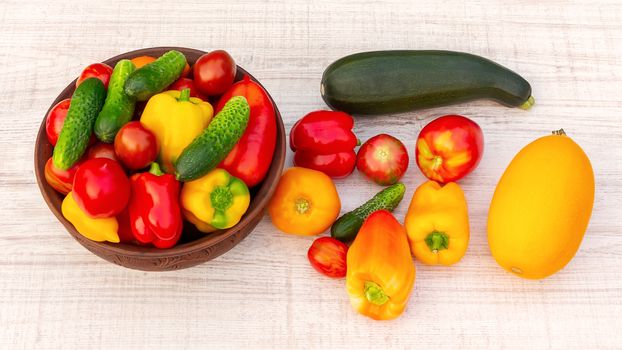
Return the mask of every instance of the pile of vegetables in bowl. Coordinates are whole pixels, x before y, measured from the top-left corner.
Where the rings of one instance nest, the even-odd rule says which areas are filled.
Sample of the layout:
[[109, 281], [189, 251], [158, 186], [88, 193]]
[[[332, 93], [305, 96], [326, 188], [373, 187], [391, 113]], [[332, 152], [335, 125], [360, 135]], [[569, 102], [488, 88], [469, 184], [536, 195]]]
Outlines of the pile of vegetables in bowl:
[[193, 225], [199, 231], [208, 233], [233, 227], [240, 221], [250, 205], [252, 188], [259, 185], [268, 173], [276, 146], [276, 128], [275, 109], [266, 91], [247, 76], [234, 83], [237, 68], [233, 59], [226, 51], [218, 50], [201, 55], [191, 68], [182, 52], [171, 50], [158, 57], [141, 56], [119, 60], [113, 68], [101, 62], [88, 66], [76, 81], [76, 88], [71, 98], [58, 103], [47, 113], [45, 128], [47, 139], [54, 147], [52, 157], [47, 160], [44, 173], [47, 183], [64, 196], [61, 208], [62, 214], [81, 235], [92, 241], [133, 244], [164, 249], [174, 247], [182, 237], [184, 225]]
[[[399, 139], [387, 134], [378, 134], [360, 145], [353, 131], [354, 115], [378, 115], [446, 105], [484, 98], [494, 100], [508, 106], [529, 109], [534, 103], [529, 83], [519, 75], [487, 59], [465, 53], [444, 51], [380, 51], [355, 54], [339, 59], [326, 69], [322, 78], [321, 95], [333, 111], [312, 111], [296, 122], [290, 132], [290, 148], [294, 153], [294, 167], [284, 172], [268, 207], [272, 222], [279, 230], [291, 234], [306, 235], [331, 234], [315, 239], [307, 253], [309, 262], [319, 273], [334, 278], [345, 278], [346, 289], [354, 309], [368, 317], [381, 320], [394, 319], [405, 310], [415, 279], [415, 267], [411, 257], [424, 264], [450, 266], [459, 262], [467, 252], [470, 234], [467, 200], [458, 182], [476, 168], [484, 152], [483, 130], [472, 120], [462, 115], [446, 115], [429, 122], [420, 132], [414, 146], [416, 164], [427, 180], [415, 189], [402, 224], [392, 213], [406, 194], [407, 186], [400, 182], [409, 165], [408, 149]], [[562, 129], [534, 141], [521, 150], [512, 161], [498, 183], [488, 214], [488, 240], [493, 257], [505, 269], [520, 277], [534, 279], [550, 276], [565, 266], [576, 253], [588, 224], [594, 200], [594, 176], [590, 161], [582, 150]], [[341, 202], [332, 178], [346, 178], [355, 168], [369, 179], [382, 187], [376, 195], [355, 209], [340, 216]]]

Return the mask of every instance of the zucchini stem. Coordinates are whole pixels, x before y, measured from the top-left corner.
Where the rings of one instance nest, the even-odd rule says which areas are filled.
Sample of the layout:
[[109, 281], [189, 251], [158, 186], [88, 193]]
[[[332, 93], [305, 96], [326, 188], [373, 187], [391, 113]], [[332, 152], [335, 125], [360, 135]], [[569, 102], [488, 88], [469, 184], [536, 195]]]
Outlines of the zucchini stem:
[[524, 110], [529, 110], [535, 103], [535, 99], [532, 97], [534, 96], [530, 96], [523, 104], [518, 107]]

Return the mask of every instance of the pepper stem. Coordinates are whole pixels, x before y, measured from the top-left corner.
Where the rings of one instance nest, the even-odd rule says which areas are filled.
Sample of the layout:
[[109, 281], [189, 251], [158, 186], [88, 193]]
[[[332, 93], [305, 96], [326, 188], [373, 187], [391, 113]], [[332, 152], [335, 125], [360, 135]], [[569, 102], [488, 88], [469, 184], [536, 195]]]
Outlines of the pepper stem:
[[190, 95], [190, 90], [189, 88], [185, 88], [187, 89], [183, 89], [180, 93], [180, 97], [178, 99], [179, 102], [189, 101]]
[[210, 194], [210, 200], [213, 208], [219, 211], [225, 212], [233, 203], [233, 195], [228, 187], [223, 186], [219, 186], [214, 188]]
[[436, 254], [439, 250], [448, 249], [449, 237], [445, 233], [437, 231], [433, 231], [425, 238], [425, 242], [431, 251]]
[[388, 302], [390, 298], [385, 293], [381, 287], [376, 283], [372, 281], [366, 281], [364, 284], [364, 292], [366, 297], [369, 302], [375, 305], [380, 306]]
[[300, 214], [304, 214], [308, 211], [309, 211], [311, 206], [309, 201], [307, 199], [303, 198], [297, 198], [295, 202], [295, 208], [296, 212]]
[[356, 146], [360, 146], [362, 143], [360, 139], [358, 137], [356, 140]]
[[150, 166], [149, 173], [153, 174], [154, 175], [159, 176], [163, 175], [163, 173], [158, 163], [156, 162], [152, 162]]

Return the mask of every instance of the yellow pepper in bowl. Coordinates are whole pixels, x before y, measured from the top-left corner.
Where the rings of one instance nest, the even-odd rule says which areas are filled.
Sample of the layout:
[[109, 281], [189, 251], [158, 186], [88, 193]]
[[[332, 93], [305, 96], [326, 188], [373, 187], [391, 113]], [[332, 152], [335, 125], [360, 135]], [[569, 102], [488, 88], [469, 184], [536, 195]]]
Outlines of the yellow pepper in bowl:
[[405, 225], [412, 253], [419, 260], [428, 265], [451, 265], [459, 261], [466, 253], [470, 234], [466, 199], [462, 190], [455, 182], [448, 183], [443, 186], [434, 181], [428, 181], [417, 188], [411, 201], [405, 220]]
[[160, 149], [159, 160], [163, 169], [167, 173], [174, 173], [174, 163], [186, 146], [190, 144], [209, 124], [213, 116], [213, 107], [209, 103], [197, 98], [189, 96], [190, 89], [180, 91], [173, 90], [160, 93], [150, 98], [141, 116], [140, 122], [155, 135]]
[[231, 175], [224, 169], [216, 168], [201, 178], [185, 183], [181, 192], [180, 200], [185, 218], [196, 226], [202, 232], [211, 232], [220, 229], [227, 229], [238, 223], [250, 205], [250, 193], [245, 183], [241, 180]]
[[89, 216], [78, 206], [73, 197], [71, 192], [69, 192], [62, 202], [61, 209], [63, 215], [68, 221], [72, 223], [78, 232], [85, 237], [91, 240], [99, 242], [108, 241], [114, 243], [119, 243], [120, 241], [118, 234], [118, 230], [119, 226], [116, 217], [100, 218], [93, 218]]

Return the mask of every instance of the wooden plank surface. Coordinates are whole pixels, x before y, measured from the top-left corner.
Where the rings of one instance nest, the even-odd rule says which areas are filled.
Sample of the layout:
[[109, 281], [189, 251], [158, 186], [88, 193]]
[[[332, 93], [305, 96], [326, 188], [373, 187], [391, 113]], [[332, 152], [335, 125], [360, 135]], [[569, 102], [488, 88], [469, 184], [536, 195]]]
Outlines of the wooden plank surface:
[[[240, 1], [236, 2], [168, 1], [1, 1], [0, 8], [0, 349], [81, 348], [336, 348], [622, 348], [622, 214], [622, 123], [622, 3], [618, 1], [430, 1], [413, 3], [394, 1]], [[478, 169], [462, 183], [469, 202], [472, 236], [467, 256], [452, 268], [417, 266], [417, 282], [404, 316], [392, 322], [375, 322], [358, 315], [350, 308], [343, 281], [323, 278], [310, 268], [305, 254], [313, 238], [290, 237], [276, 231], [266, 217], [249, 237], [223, 257], [192, 269], [165, 273], [145, 273], [114, 266], [89, 253], [70, 237], [47, 208], [37, 188], [33, 170], [34, 139], [44, 113], [62, 88], [87, 65], [136, 48], [169, 45], [208, 49], [224, 48], [267, 87], [281, 110], [288, 130], [302, 114], [325, 107], [319, 95], [319, 79], [324, 68], [336, 58], [359, 51], [396, 48], [461, 50], [483, 55], [521, 73], [532, 84], [537, 105], [529, 112], [479, 102], [378, 118], [356, 118], [356, 131], [362, 140], [384, 131], [399, 137], [413, 151], [418, 130], [434, 117], [454, 112], [472, 117], [485, 130], [485, 155]], [[582, 146], [591, 159], [596, 175], [596, 199], [592, 219], [578, 254], [563, 271], [543, 281], [526, 281], [510, 275], [497, 266], [488, 251], [485, 223], [489, 202], [499, 177], [515, 153], [528, 142], [561, 126]], [[357, 174], [336, 183], [346, 212], [371, 196], [379, 189]], [[413, 162], [405, 178], [407, 201], [423, 178]], [[403, 203], [395, 213], [402, 220], [407, 205]]]

